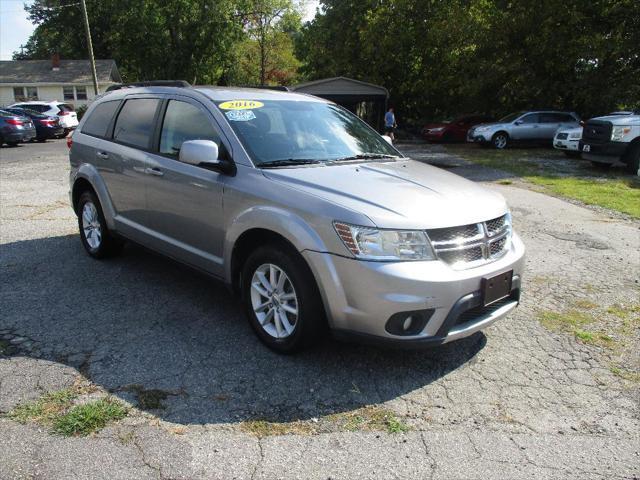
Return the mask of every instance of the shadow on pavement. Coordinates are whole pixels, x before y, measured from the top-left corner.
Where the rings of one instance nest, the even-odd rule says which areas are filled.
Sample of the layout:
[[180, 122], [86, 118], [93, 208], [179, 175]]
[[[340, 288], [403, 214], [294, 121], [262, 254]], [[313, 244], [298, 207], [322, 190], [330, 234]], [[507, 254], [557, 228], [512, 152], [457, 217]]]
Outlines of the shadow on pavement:
[[85, 254], [76, 235], [71, 235], [10, 243], [0, 246], [0, 260], [2, 311], [0, 327], [34, 340], [34, 345], [18, 354], [57, 361], [77, 368], [95, 383], [135, 404], [135, 388], [156, 389], [165, 392], [164, 408], [152, 411], [160, 418], [183, 424], [200, 424], [234, 422], [257, 418], [279, 421], [305, 419], [344, 411], [392, 399], [426, 385], [469, 362], [485, 345], [485, 335], [478, 334], [456, 343], [425, 351], [399, 351], [344, 344], [329, 340], [317, 348], [294, 356], [280, 356], [261, 345], [250, 329], [237, 302], [223, 285], [188, 268], [129, 244], [121, 257], [97, 262]]

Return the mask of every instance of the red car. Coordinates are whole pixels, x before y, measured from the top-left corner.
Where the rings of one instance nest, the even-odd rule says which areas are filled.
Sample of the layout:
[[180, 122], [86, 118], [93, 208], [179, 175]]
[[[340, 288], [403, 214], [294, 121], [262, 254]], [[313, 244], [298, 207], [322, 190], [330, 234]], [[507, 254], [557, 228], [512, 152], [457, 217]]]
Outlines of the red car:
[[468, 130], [473, 126], [479, 124], [493, 121], [492, 118], [482, 115], [466, 115], [458, 118], [452, 121], [446, 121], [439, 123], [431, 123], [424, 126], [422, 132], [424, 138], [431, 142], [465, 142]]

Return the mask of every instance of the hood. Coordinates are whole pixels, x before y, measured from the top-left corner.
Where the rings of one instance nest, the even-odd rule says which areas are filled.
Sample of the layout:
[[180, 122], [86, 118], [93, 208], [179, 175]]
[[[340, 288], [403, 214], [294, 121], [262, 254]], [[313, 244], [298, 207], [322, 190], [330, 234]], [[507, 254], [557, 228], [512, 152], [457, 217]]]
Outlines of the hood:
[[416, 161], [403, 159], [396, 162], [326, 165], [298, 168], [287, 168], [263, 170], [265, 176], [274, 181], [365, 215], [379, 228], [429, 229], [475, 223], [498, 217], [508, 210], [503, 196], [475, 183], [441, 169]]
[[511, 125], [509, 123], [495, 122], [488, 122], [486, 123], [482, 123], [474, 125], [473, 126], [472, 128], [476, 129], [480, 127], [501, 128], [506, 128], [507, 125]]
[[640, 125], [640, 115], [609, 115], [607, 116], [597, 117], [591, 120], [607, 121], [616, 126], [635, 126]]

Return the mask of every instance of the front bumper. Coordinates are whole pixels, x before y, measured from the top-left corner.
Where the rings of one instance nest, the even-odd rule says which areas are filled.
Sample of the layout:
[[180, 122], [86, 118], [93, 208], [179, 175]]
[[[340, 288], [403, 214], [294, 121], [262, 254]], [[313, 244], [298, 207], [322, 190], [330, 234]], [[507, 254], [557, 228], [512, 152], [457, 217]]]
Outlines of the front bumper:
[[478, 133], [474, 132], [472, 133], [468, 133], [467, 136], [467, 142], [472, 143], [486, 143], [491, 142], [491, 135], [488, 133]]
[[579, 151], [579, 139], [571, 140], [573, 139], [554, 139], [553, 147], [560, 150]]
[[[612, 141], [601, 144], [593, 144], [586, 140], [581, 140], [579, 144], [579, 149], [582, 153], [582, 158], [592, 161], [607, 163], [613, 163], [617, 160], [619, 160], [624, 156], [629, 145], [629, 143], [623, 142], [614, 142]], [[584, 151], [585, 145], [589, 145], [589, 152]]]
[[[364, 341], [412, 347], [445, 343], [468, 336], [488, 326], [514, 309], [519, 300], [520, 284], [524, 267], [524, 245], [515, 233], [509, 251], [501, 258], [491, 263], [465, 270], [454, 270], [442, 261], [408, 262], [373, 262], [361, 261], [325, 253], [307, 251], [303, 253], [314, 274], [321, 292], [331, 328], [338, 337], [356, 338]], [[511, 297], [484, 309], [479, 308], [475, 317], [458, 323], [460, 314], [479, 305], [482, 279], [509, 270], [513, 270], [513, 284]], [[386, 330], [387, 323], [393, 315], [403, 312], [415, 312], [432, 311], [426, 324], [422, 330], [410, 335], [393, 335]]]

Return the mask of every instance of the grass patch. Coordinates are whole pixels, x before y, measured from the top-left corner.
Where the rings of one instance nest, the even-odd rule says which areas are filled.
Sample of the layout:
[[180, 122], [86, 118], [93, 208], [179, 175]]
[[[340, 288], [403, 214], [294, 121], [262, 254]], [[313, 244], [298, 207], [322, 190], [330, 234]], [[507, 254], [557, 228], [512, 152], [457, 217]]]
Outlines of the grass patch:
[[578, 340], [584, 343], [605, 346], [613, 343], [613, 338], [601, 332], [596, 332], [582, 328], [586, 325], [596, 323], [596, 319], [592, 314], [574, 309], [566, 312], [562, 312], [544, 311], [539, 313], [539, 319], [541, 324], [548, 329], [552, 331], [570, 333]]
[[[582, 171], [565, 167], [564, 171], [554, 152], [530, 152], [516, 149], [504, 151], [496, 151], [473, 149], [460, 149], [455, 152], [468, 160], [481, 165], [511, 173], [531, 183], [542, 187], [558, 195], [578, 200], [586, 204], [599, 206], [627, 214], [635, 218], [640, 218], [640, 180], [630, 176], [622, 176], [613, 172], [599, 172], [582, 167]], [[576, 160], [576, 165], [587, 165], [584, 161]], [[536, 157], [535, 161], [526, 157]], [[560, 167], [555, 168], [554, 162]]]
[[317, 432], [313, 423], [303, 421], [283, 422], [272, 422], [265, 420], [248, 420], [250, 421], [245, 421], [240, 424], [240, 429], [245, 432], [258, 437], [261, 438], [269, 436], [278, 436], [290, 434], [301, 435], [309, 435]]
[[66, 413], [55, 418], [52, 424], [52, 430], [56, 433], [66, 436], [84, 436], [102, 429], [110, 422], [119, 420], [125, 417], [128, 412], [125, 406], [119, 402], [108, 397], [83, 404], [74, 406]]
[[616, 366], [611, 366], [610, 369], [611, 372], [618, 377], [631, 382], [636, 383], [640, 383], [640, 373], [627, 370], [623, 368]]
[[45, 425], [50, 425], [67, 409], [71, 407], [72, 403], [77, 397], [77, 393], [71, 389], [62, 390], [45, 394], [36, 401], [16, 406], [7, 416], [12, 419], [21, 423], [27, 423], [32, 422]]
[[50, 427], [53, 432], [66, 436], [85, 435], [101, 429], [110, 422], [124, 418], [127, 414], [127, 409], [120, 403], [109, 397], [88, 402], [84, 404], [74, 405], [74, 401], [78, 398], [78, 390], [74, 388], [70, 388], [45, 394], [35, 401], [19, 405], [9, 412], [8, 417], [23, 424], [32, 423]]
[[599, 306], [595, 303], [589, 300], [585, 299], [581, 299], [574, 302], [575, 307], [585, 310], [590, 310], [594, 309]]
[[607, 308], [607, 313], [611, 314], [623, 320], [627, 320], [631, 319], [634, 313], [640, 313], [640, 305], [631, 305], [627, 306], [623, 305], [613, 305]]
[[368, 406], [349, 412], [331, 415], [330, 420], [337, 424], [343, 429], [349, 431], [361, 431], [366, 430], [381, 431], [385, 431], [389, 433], [403, 433], [409, 431], [409, 427], [405, 424], [390, 410], [375, 406]]

